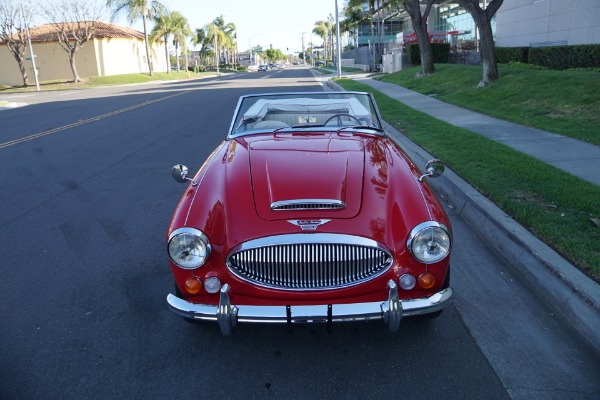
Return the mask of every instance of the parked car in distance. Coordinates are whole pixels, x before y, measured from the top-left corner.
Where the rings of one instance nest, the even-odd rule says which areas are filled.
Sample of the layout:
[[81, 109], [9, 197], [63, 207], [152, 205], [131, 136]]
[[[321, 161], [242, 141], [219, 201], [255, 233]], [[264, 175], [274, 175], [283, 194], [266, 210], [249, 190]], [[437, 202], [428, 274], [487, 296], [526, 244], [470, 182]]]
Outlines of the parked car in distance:
[[258, 70], [259, 71], [266, 71], [268, 70], [268, 66], [266, 65], [259, 65]]
[[236, 107], [227, 137], [211, 154], [193, 177], [184, 165], [175, 165], [171, 172], [176, 181], [188, 184], [172, 216], [166, 235], [169, 263], [175, 285], [173, 293], [166, 296], [169, 309], [188, 320], [216, 321], [225, 336], [240, 323], [325, 323], [382, 320], [390, 331], [397, 331], [403, 317], [435, 317], [452, 302], [453, 292], [450, 285], [450, 258], [452, 235], [449, 218], [426, 181], [443, 173], [444, 167], [438, 160], [429, 161], [422, 174], [398, 144], [385, 133], [373, 95], [356, 92], [314, 92], [246, 95], [241, 97]]

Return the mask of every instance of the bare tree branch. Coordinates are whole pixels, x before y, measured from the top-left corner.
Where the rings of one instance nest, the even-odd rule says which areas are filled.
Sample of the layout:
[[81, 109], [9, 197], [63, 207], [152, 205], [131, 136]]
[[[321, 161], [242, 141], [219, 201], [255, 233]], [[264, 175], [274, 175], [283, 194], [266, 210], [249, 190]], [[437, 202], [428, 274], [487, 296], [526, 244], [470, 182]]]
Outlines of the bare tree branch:
[[0, 3], [0, 42], [5, 44], [15, 60], [18, 64], [23, 80], [23, 86], [29, 86], [27, 70], [25, 64], [25, 55], [27, 48], [27, 41], [26, 30], [30, 25], [33, 14], [30, 8], [14, 0], [2, 0]]
[[98, 21], [104, 12], [104, 5], [98, 2], [82, 0], [47, 0], [38, 2], [38, 6], [42, 11], [43, 15], [48, 19], [53, 30], [60, 45], [68, 54], [71, 68], [73, 74], [74, 82], [78, 82], [81, 80], [77, 71], [75, 57], [76, 53], [83, 45], [94, 37], [97, 27]]

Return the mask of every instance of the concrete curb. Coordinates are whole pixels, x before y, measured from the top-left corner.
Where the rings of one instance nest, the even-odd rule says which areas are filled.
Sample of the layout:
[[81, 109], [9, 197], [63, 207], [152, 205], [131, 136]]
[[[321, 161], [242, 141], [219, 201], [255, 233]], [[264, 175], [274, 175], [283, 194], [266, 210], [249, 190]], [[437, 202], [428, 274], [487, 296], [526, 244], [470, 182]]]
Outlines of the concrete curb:
[[[539, 298], [546, 302], [555, 313], [562, 316], [570, 326], [586, 339], [600, 353], [600, 286], [527, 230], [451, 170], [447, 170], [442, 177], [428, 181], [440, 198], [448, 203], [471, 227], [512, 269], [530, 288]], [[424, 166], [426, 162], [434, 157], [403, 135], [392, 126], [384, 122], [386, 130], [401, 146], [416, 165]], [[329, 85], [336, 90], [345, 90], [330, 80]]]
[[16, 108], [26, 106], [28, 105], [28, 103], [8, 102], [0, 101], [0, 111], [3, 110]]

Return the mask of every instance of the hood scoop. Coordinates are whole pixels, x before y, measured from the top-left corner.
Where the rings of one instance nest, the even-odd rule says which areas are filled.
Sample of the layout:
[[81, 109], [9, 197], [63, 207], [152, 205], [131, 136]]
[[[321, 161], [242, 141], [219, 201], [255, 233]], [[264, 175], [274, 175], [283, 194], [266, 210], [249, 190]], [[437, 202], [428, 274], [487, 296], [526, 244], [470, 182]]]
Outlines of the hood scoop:
[[339, 210], [345, 208], [345, 203], [339, 200], [319, 199], [301, 199], [297, 200], [278, 201], [271, 204], [271, 210], [276, 211], [285, 211], [308, 210]]
[[364, 147], [362, 142], [353, 138], [307, 137], [292, 137], [251, 143], [249, 152], [253, 191], [256, 210], [260, 217], [267, 220], [298, 218], [353, 218], [359, 211], [361, 206], [364, 166]]

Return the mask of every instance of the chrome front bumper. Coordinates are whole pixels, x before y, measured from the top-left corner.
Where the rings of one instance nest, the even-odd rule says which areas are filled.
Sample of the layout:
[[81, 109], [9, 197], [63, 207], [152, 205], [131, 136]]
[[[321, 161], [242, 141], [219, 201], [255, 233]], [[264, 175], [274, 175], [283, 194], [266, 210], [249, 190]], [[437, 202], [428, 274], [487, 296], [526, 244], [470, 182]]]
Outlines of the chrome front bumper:
[[391, 332], [396, 332], [399, 328], [402, 317], [426, 314], [442, 310], [450, 304], [454, 293], [451, 288], [445, 289], [429, 297], [417, 299], [399, 300], [398, 287], [392, 279], [388, 283], [389, 292], [387, 301], [381, 302], [375, 302], [344, 304], [321, 305], [285, 306], [260, 306], [242, 305], [236, 306], [231, 304], [229, 295], [231, 288], [227, 283], [221, 288], [219, 306], [190, 303], [171, 294], [167, 295], [167, 302], [170, 309], [177, 314], [185, 318], [191, 319], [217, 321], [223, 334], [228, 336], [234, 327], [239, 323], [251, 322], [256, 323], [322, 323], [377, 320], [383, 320]]

